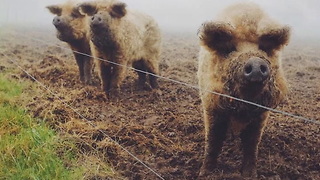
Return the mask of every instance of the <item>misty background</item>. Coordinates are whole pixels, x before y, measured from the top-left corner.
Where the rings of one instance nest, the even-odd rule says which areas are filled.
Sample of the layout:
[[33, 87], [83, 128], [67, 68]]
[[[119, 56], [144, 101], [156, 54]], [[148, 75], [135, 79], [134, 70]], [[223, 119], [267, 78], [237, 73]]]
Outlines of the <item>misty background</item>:
[[[121, 0], [127, 4], [129, 8], [140, 10], [154, 17], [163, 31], [181, 32], [192, 33], [196, 34], [197, 30], [204, 21], [214, 19], [216, 15], [228, 5], [241, 1], [233, 0], [149, 0]], [[293, 36], [305, 38], [320, 39], [320, 0], [314, 0], [296, 1], [288, 0], [253, 0], [252, 2], [259, 4], [269, 15], [277, 20], [281, 23], [290, 25], [293, 30]], [[0, 0], [0, 26], [4, 26], [7, 24], [19, 25], [31, 27], [37, 26], [50, 28], [54, 29], [52, 22], [53, 16], [45, 7], [48, 5], [64, 3], [67, 0]], [[83, 3], [83, 0], [78, 1]]]

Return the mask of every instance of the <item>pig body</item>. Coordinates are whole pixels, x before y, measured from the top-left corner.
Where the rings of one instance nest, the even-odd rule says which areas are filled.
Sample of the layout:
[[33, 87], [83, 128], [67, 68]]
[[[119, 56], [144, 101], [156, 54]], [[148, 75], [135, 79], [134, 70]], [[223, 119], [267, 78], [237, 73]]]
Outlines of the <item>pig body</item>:
[[[134, 68], [157, 75], [159, 74], [159, 60], [161, 41], [161, 36], [159, 28], [156, 22], [148, 15], [132, 10], [126, 8], [126, 4], [113, 0], [107, 1], [98, 1], [85, 3], [80, 6], [82, 12], [91, 17], [88, 23], [90, 27], [90, 35], [92, 46], [92, 51], [94, 56], [99, 58], [97, 64], [100, 71], [100, 77], [102, 84], [102, 88], [106, 93], [108, 97], [117, 96], [121, 82], [124, 78], [126, 73], [126, 67], [132, 64]], [[138, 84], [145, 87], [148, 77], [151, 88], [158, 88], [157, 78], [149, 74], [149, 78], [144, 72], [137, 72], [139, 76]]]
[[91, 56], [90, 41], [87, 36], [88, 30], [87, 32], [86, 19], [87, 17], [79, 12], [78, 6], [75, 1], [69, 1], [65, 3], [60, 5], [52, 5], [47, 7], [51, 13], [57, 16], [53, 19], [53, 23], [56, 28], [57, 32], [57, 38], [62, 41], [67, 43], [73, 51], [79, 70], [80, 76], [80, 80], [86, 84], [91, 84], [92, 79], [93, 63], [93, 59], [89, 56]]
[[268, 107], [274, 108], [284, 99], [287, 89], [281, 66], [281, 50], [288, 43], [290, 34], [290, 28], [279, 24], [270, 18], [256, 5], [252, 3], [241, 3], [229, 7], [222, 12], [216, 21], [205, 22], [199, 30], [200, 45], [198, 77], [200, 89], [200, 95], [204, 111], [205, 133], [205, 152], [203, 164], [200, 172], [200, 176], [204, 176], [210, 173], [217, 165], [217, 159], [228, 131], [235, 131], [240, 135], [243, 151], [243, 158], [241, 172], [244, 177], [257, 177], [256, 166], [258, 147], [269, 112], [267, 110], [245, 103], [225, 97], [214, 95], [210, 91], [218, 92], [249, 101]]

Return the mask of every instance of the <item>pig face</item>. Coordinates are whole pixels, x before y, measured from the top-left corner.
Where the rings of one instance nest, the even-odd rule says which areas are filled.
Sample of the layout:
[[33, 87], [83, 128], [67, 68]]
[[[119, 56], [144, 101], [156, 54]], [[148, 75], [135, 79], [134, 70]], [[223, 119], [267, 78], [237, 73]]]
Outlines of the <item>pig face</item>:
[[84, 3], [79, 6], [81, 13], [85, 14], [89, 16], [90, 32], [92, 42], [100, 49], [111, 49], [115, 48], [116, 44], [114, 33], [121, 20], [127, 13], [126, 8], [126, 4], [119, 2], [110, 2], [107, 1], [103, 2], [90, 2]]
[[[258, 35], [256, 39], [243, 39], [243, 36], [238, 35], [236, 30], [229, 24], [222, 22], [208, 22], [203, 25], [199, 31], [199, 37], [201, 41], [201, 45], [211, 54], [212, 60], [216, 67], [215, 76], [221, 78], [213, 80], [224, 83], [222, 92], [229, 95], [270, 107], [275, 107], [282, 98], [281, 89], [278, 87], [285, 83], [281, 80], [281, 65], [279, 52], [284, 45], [288, 43], [290, 29], [287, 27], [281, 27], [277, 29], [271, 29], [263, 33], [265, 34]], [[236, 101], [232, 101], [228, 98], [220, 97], [220, 102], [219, 106], [224, 109], [229, 109], [238, 113], [250, 110], [251, 112], [254, 106]]]
[[80, 13], [77, 6], [72, 4], [66, 4], [64, 5], [55, 5], [47, 6], [47, 8], [51, 13], [56, 15], [53, 20], [53, 24], [56, 28], [57, 32], [57, 37], [62, 41], [68, 42], [72, 42], [77, 40], [81, 40], [85, 38], [86, 38], [85, 21], [85, 16]]

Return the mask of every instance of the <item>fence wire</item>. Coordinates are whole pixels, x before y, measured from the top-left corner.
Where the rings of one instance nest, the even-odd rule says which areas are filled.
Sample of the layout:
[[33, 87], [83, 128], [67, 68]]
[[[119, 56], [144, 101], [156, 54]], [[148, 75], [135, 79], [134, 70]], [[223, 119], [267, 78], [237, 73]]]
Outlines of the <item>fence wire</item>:
[[[22, 71], [26, 74], [33, 80], [37, 83], [43, 88], [55, 97], [64, 105], [69, 108], [78, 115], [81, 119], [85, 120], [88, 124], [95, 128], [97, 126], [94, 124], [90, 121], [84, 116], [80, 113], [73, 107], [67, 103], [65, 102], [55, 93], [42, 83], [39, 81], [27, 71], [18, 64], [17, 61], [14, 60], [7, 56], [6, 54], [2, 53], [5, 57]], [[160, 179], [163, 180], [165, 179], [158, 173], [141, 160], [115, 140], [111, 138], [108, 134], [103, 131], [99, 129], [97, 130], [104, 135], [106, 137], [112, 142], [118, 146], [124, 151], [127, 153], [138, 162], [154, 174]]]
[[149, 75], [171, 82], [185, 86], [191, 88], [203, 91], [204, 92], [208, 92], [218, 96], [226, 97], [227, 98], [248, 104], [267, 110], [276, 113], [281, 114], [306, 122], [320, 125], [320, 121], [317, 121], [313, 119], [307, 118], [283, 111], [268, 107], [249, 101], [235, 97], [225, 94], [200, 88], [198, 85], [194, 85], [184, 82], [172, 79], [155, 74], [128, 66], [127, 66], [114, 62], [100, 58], [84, 53], [76, 51], [74, 51], [69, 48], [42, 40], [37, 38], [27, 36], [20, 33], [15, 33], [15, 34], [29, 39], [44, 44], [57, 47], [63, 49], [71, 51], [75, 53], [89, 57], [98, 60], [107, 62], [111, 64], [115, 65], [128, 69], [143, 73]]

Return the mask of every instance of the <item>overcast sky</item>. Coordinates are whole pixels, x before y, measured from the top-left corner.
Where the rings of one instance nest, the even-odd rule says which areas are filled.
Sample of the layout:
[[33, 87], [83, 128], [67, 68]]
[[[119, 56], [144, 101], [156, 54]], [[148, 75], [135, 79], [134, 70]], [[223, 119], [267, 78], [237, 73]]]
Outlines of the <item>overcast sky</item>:
[[[138, 9], [151, 15], [156, 19], [162, 30], [184, 32], [196, 32], [202, 22], [212, 19], [225, 7], [228, 5], [240, 1], [234, 0], [121, 0], [127, 3], [129, 8]], [[307, 36], [320, 38], [320, 0], [252, 0], [261, 6], [268, 14], [282, 23], [292, 26], [295, 35], [307, 35]], [[51, 22], [53, 17], [44, 6], [62, 3], [66, 0], [0, 0], [0, 24], [7, 23], [29, 25], [52, 26]]]

